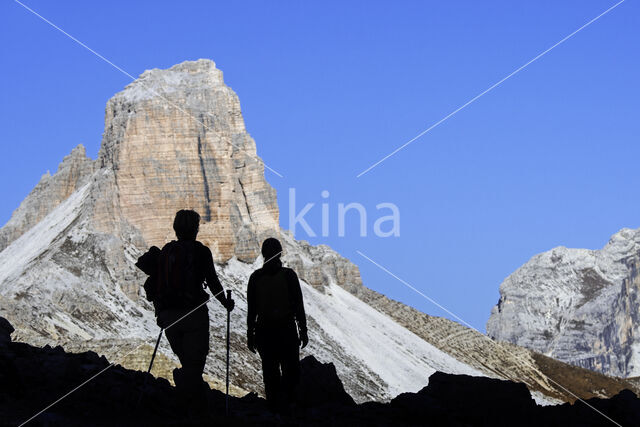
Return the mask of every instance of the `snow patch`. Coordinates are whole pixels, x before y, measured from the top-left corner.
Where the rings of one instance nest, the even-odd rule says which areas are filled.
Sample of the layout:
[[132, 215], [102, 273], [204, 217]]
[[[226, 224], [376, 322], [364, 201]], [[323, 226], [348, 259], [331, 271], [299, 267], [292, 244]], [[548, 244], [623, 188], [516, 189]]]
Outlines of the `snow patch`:
[[389, 394], [394, 395], [404, 392], [417, 392], [428, 384], [428, 377], [438, 370], [447, 373], [486, 376], [481, 372], [457, 360], [428, 343], [396, 322], [386, 315], [376, 310], [337, 285], [332, 284], [327, 287], [328, 292], [324, 294], [303, 282], [303, 291], [307, 313], [312, 316], [322, 329], [356, 359], [367, 366], [388, 384]]
[[48, 248], [56, 237], [60, 235], [80, 214], [82, 204], [91, 183], [87, 183], [69, 197], [52, 211], [42, 220], [0, 252], [0, 284], [4, 285], [0, 290], [3, 294], [7, 292], [7, 284], [10, 284], [27, 269], [27, 265]]
[[531, 397], [533, 398], [537, 405], [542, 406], [552, 406], [564, 404], [565, 402], [561, 400], [550, 397], [538, 391], [530, 391]]

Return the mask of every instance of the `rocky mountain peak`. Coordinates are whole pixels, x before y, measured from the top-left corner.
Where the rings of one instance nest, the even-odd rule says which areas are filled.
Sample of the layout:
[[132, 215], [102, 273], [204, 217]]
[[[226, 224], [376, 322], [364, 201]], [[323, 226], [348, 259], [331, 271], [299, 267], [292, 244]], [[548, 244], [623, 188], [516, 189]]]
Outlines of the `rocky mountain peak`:
[[98, 231], [109, 232], [130, 226], [138, 230], [147, 245], [161, 245], [174, 237], [171, 225], [175, 212], [181, 209], [194, 209], [202, 215], [200, 239], [211, 247], [216, 262], [224, 262], [235, 256], [240, 260], [253, 261], [259, 253], [259, 244], [264, 238], [279, 235], [278, 209], [275, 190], [265, 181], [263, 161], [257, 156], [255, 142], [246, 131], [238, 97], [224, 82], [222, 74], [211, 60], [202, 59], [195, 61], [187, 61], [165, 70], [148, 70], [107, 102], [105, 114], [105, 129], [97, 161], [87, 158], [85, 148], [80, 144], [65, 158], [54, 176], [46, 175], [16, 211], [7, 225], [0, 232], [0, 250], [31, 228], [79, 187], [94, 171], [99, 172], [94, 179], [93, 225]]
[[69, 155], [65, 156], [59, 165], [57, 171], [54, 175], [47, 173], [43, 175], [39, 182], [27, 197], [15, 211], [9, 221], [0, 231], [0, 251], [7, 247], [10, 243], [34, 226], [70, 195], [84, 185], [95, 170], [95, 162], [86, 156], [86, 151], [84, 146], [80, 144], [73, 149]]
[[213, 88], [228, 89], [224, 83], [222, 71], [216, 68], [214, 61], [207, 59], [201, 59], [194, 61], [186, 61], [166, 69], [156, 69], [146, 70], [133, 82], [126, 86], [124, 90], [115, 96], [123, 98], [135, 103], [147, 99], [151, 99], [157, 96], [166, 96], [180, 90], [209, 90]]
[[622, 258], [631, 254], [632, 254], [640, 248], [640, 230], [636, 230], [628, 228], [623, 228], [612, 236], [607, 244], [607, 250], [619, 254], [618, 256]]
[[113, 169], [119, 199], [117, 203], [127, 221], [139, 229], [148, 244], [160, 245], [173, 237], [171, 223], [176, 210], [190, 207], [201, 214], [203, 222], [199, 237], [210, 246], [217, 261], [224, 262], [233, 256], [252, 262], [259, 253], [259, 243], [265, 237], [279, 234], [278, 211], [275, 190], [265, 181], [263, 161], [257, 157], [255, 143], [246, 131], [237, 95], [223, 81], [221, 72], [211, 60], [202, 60], [181, 63], [166, 70], [148, 70], [121, 92], [112, 97], [107, 104], [103, 139], [99, 157], [102, 167]]

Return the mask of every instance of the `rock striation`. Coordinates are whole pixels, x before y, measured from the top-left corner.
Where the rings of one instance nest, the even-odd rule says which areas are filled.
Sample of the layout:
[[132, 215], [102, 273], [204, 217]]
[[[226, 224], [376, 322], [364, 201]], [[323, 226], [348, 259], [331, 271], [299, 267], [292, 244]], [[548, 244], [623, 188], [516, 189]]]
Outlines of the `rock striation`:
[[544, 253], [537, 255], [504, 280], [500, 287], [500, 298], [498, 304], [493, 308], [487, 324], [487, 332], [492, 337], [532, 349], [543, 354], [574, 365], [615, 376], [628, 377], [640, 375], [640, 281], [638, 270], [640, 263], [640, 230], [623, 229], [611, 237], [606, 246], [599, 250], [573, 249], [558, 247]]

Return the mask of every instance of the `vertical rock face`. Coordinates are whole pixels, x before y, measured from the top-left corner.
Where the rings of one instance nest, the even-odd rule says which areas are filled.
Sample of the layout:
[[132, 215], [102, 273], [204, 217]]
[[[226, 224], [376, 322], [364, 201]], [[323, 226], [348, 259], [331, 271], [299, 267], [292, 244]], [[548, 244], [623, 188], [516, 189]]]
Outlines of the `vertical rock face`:
[[560, 247], [534, 257], [505, 280], [500, 287], [500, 301], [493, 309], [487, 324], [487, 332], [491, 337], [524, 346], [560, 360], [596, 371], [623, 377], [640, 375], [640, 308], [638, 267], [640, 263], [640, 230], [623, 229], [612, 237], [608, 244], [601, 250], [569, 249]]
[[275, 191], [264, 179], [264, 165], [256, 154], [255, 143], [246, 131], [237, 95], [223, 83], [222, 73], [210, 59], [178, 64], [167, 70], [147, 70], [132, 84], [109, 100], [106, 108], [105, 131], [98, 161], [102, 167], [113, 170], [122, 216], [140, 230], [148, 245], [160, 245], [174, 237], [171, 226], [176, 211], [183, 208], [196, 209], [202, 216], [200, 239], [211, 247], [216, 261], [223, 262], [235, 255], [242, 260], [253, 261], [259, 252], [259, 242], [266, 236], [278, 233], [278, 211]]

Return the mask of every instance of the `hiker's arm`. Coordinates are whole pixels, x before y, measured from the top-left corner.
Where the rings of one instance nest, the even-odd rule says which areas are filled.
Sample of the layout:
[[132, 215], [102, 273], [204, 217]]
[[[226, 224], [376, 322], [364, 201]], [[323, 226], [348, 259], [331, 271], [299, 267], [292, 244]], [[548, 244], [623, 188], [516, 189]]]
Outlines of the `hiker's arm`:
[[226, 306], [227, 300], [222, 286], [216, 273], [211, 252], [207, 247], [206, 252], [204, 263], [205, 268], [204, 272], [207, 285], [211, 293], [221, 304]]
[[293, 307], [294, 315], [300, 331], [306, 333], [307, 330], [306, 317], [300, 283], [297, 275], [294, 270], [289, 270], [289, 280], [292, 298]]
[[257, 315], [256, 311], [255, 292], [255, 275], [252, 274], [249, 279], [247, 290], [247, 306], [248, 304], [247, 313], [247, 328], [248, 334], [252, 334], [255, 330], [256, 320]]

